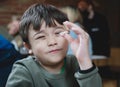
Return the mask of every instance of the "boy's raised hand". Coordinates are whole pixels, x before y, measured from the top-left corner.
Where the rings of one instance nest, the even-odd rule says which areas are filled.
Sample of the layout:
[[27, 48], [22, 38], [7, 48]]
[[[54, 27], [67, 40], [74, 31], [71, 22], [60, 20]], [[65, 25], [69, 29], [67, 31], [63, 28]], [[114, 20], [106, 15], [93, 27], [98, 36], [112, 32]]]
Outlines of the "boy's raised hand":
[[68, 29], [72, 30], [77, 34], [78, 38], [75, 39], [70, 36], [70, 35], [66, 33], [62, 36], [67, 39], [70, 45], [72, 50], [78, 61], [79, 65], [82, 70], [84, 70], [88, 69], [92, 67], [92, 63], [90, 58], [89, 47], [88, 48], [89, 44], [89, 37], [88, 33], [83, 30], [82, 28], [75, 24], [68, 21], [67, 21], [63, 23]]

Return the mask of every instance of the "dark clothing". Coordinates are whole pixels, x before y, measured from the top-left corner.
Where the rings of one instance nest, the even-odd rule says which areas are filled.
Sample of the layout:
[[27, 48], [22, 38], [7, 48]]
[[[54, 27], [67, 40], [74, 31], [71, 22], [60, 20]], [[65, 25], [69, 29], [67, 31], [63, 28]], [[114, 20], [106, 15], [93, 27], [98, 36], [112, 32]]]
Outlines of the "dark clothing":
[[2, 36], [0, 34], [0, 87], [5, 87], [5, 86], [8, 76], [11, 71], [13, 63], [17, 60], [21, 59], [22, 57], [20, 53], [19, 55], [19, 52], [15, 50], [14, 46], [12, 45], [14, 44], [12, 44]]
[[105, 17], [105, 16], [102, 15], [96, 12], [95, 11], [94, 16], [92, 19], [88, 19], [88, 16], [87, 16], [83, 14], [84, 15], [83, 18], [83, 26], [85, 27], [89, 34], [92, 40], [93, 46], [93, 55], [103, 55], [109, 57], [110, 55], [110, 40], [109, 42], [110, 38], [110, 34], [109, 36], [110, 31], [108, 25], [108, 23]]

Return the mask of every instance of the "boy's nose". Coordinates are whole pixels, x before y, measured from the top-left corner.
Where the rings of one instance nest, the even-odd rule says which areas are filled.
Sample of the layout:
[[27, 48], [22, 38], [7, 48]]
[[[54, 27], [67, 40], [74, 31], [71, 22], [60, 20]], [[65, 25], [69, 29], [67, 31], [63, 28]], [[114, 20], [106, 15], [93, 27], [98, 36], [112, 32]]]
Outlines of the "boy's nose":
[[48, 46], [52, 46], [57, 45], [57, 41], [56, 41], [55, 37], [49, 37], [47, 41], [48, 45]]

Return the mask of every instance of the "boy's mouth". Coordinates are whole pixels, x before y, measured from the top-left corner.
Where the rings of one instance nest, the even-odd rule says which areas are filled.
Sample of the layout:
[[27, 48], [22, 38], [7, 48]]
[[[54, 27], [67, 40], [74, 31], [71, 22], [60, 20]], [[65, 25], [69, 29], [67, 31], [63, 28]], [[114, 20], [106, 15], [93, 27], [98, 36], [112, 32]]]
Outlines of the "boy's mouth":
[[52, 50], [51, 50], [47, 53], [56, 53], [62, 50], [63, 49], [54, 49]]

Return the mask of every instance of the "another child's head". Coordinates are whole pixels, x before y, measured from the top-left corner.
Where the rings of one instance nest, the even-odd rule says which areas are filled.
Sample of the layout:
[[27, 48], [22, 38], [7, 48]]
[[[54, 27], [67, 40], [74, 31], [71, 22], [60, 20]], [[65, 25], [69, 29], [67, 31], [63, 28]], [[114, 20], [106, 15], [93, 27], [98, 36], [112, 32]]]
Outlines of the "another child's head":
[[56, 65], [59, 61], [59, 64], [62, 60], [64, 56], [65, 57], [68, 46], [68, 44], [67, 40], [63, 37], [59, 35], [61, 32], [65, 31], [65, 29], [63, 23], [64, 21], [68, 21], [68, 19], [66, 15], [60, 11], [55, 7], [50, 5], [44, 4], [37, 4], [33, 5], [29, 8], [26, 10], [21, 19], [20, 26], [20, 33], [22, 37], [24, 42], [27, 43], [28, 47], [32, 50], [34, 55], [40, 60], [42, 64], [51, 64], [56, 63]]
[[8, 26], [8, 33], [13, 36], [16, 36], [19, 32], [19, 20], [18, 19], [14, 19], [8, 24], [7, 28]]

